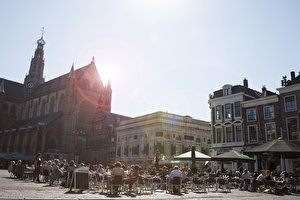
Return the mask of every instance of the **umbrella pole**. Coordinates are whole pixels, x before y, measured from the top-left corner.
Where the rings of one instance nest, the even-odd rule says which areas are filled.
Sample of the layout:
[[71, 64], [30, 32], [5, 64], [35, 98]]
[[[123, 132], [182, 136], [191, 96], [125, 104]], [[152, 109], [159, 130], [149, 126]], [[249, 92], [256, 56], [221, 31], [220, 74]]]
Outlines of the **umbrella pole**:
[[281, 156], [280, 163], [281, 163], [280, 167], [281, 165], [281, 171], [284, 171], [285, 169], [285, 165], [282, 155]]

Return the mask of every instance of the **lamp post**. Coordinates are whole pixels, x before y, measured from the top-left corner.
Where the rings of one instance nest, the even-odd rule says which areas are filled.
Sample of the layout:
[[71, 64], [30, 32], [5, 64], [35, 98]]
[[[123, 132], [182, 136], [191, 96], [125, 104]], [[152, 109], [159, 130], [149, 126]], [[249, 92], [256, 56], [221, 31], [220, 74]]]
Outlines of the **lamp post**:
[[160, 157], [159, 159], [160, 154], [158, 150], [157, 150], [155, 154], [155, 165], [157, 172], [159, 169], [159, 163]]
[[191, 160], [192, 162], [191, 169], [193, 173], [197, 173], [196, 162], [195, 150], [196, 148], [197, 147], [193, 146], [191, 148]]

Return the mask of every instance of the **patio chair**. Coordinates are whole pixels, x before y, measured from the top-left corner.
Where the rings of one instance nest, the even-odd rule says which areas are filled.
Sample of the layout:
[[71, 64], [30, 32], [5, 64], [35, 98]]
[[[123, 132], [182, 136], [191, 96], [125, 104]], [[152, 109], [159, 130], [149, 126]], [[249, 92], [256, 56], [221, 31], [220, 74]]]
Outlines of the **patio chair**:
[[120, 194], [122, 192], [123, 186], [123, 176], [115, 175], [110, 183], [110, 189], [109, 193], [112, 194]]
[[181, 192], [182, 182], [181, 177], [172, 177], [174, 178], [169, 178], [167, 181], [166, 193], [177, 194], [181, 194]]
[[204, 177], [202, 177], [194, 176], [192, 180], [192, 192], [206, 192], [206, 181]]
[[210, 174], [208, 178], [206, 180], [206, 187], [207, 191], [212, 190], [210, 191], [215, 191], [217, 190], [216, 181], [216, 177], [217, 176], [213, 175]]
[[137, 182], [137, 186], [139, 190], [138, 193], [140, 194], [144, 194], [148, 193], [153, 194], [154, 190], [153, 179], [150, 177], [139, 177]]
[[217, 178], [216, 181], [216, 191], [224, 192], [229, 193], [231, 192], [231, 188], [232, 186], [229, 181], [229, 179], [223, 178]]

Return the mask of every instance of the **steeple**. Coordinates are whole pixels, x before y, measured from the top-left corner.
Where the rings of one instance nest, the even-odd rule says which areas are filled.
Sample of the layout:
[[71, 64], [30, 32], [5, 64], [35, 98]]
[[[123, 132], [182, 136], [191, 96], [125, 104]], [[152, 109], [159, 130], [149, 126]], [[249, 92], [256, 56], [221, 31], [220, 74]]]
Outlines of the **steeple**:
[[73, 78], [74, 74], [74, 64], [73, 62], [71, 69], [69, 73], [68, 78]]
[[43, 38], [43, 34], [42, 32], [41, 38], [37, 40], [37, 47], [35, 51], [34, 56], [32, 57], [29, 71], [28, 76], [27, 74], [24, 81], [25, 89], [25, 96], [28, 96], [29, 94], [32, 90], [33, 89], [44, 82], [43, 74], [44, 70], [44, 50], [43, 48], [45, 44], [45, 42]]
[[110, 92], [112, 90], [111, 87], [111, 83], [109, 78], [107, 85], [107, 88]]

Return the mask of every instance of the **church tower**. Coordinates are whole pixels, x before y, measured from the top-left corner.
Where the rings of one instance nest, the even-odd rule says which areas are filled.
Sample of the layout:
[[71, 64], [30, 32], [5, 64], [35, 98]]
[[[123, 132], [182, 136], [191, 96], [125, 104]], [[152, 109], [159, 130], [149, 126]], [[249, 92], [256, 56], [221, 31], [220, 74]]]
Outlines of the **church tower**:
[[43, 38], [43, 33], [41, 37], [38, 41], [37, 39], [37, 47], [35, 51], [34, 56], [32, 57], [29, 71], [28, 76], [27, 74], [24, 81], [25, 89], [25, 96], [28, 97], [33, 90], [35, 88], [39, 85], [43, 83], [44, 83], [43, 73], [44, 71], [44, 50], [43, 48], [45, 44], [45, 42]]

